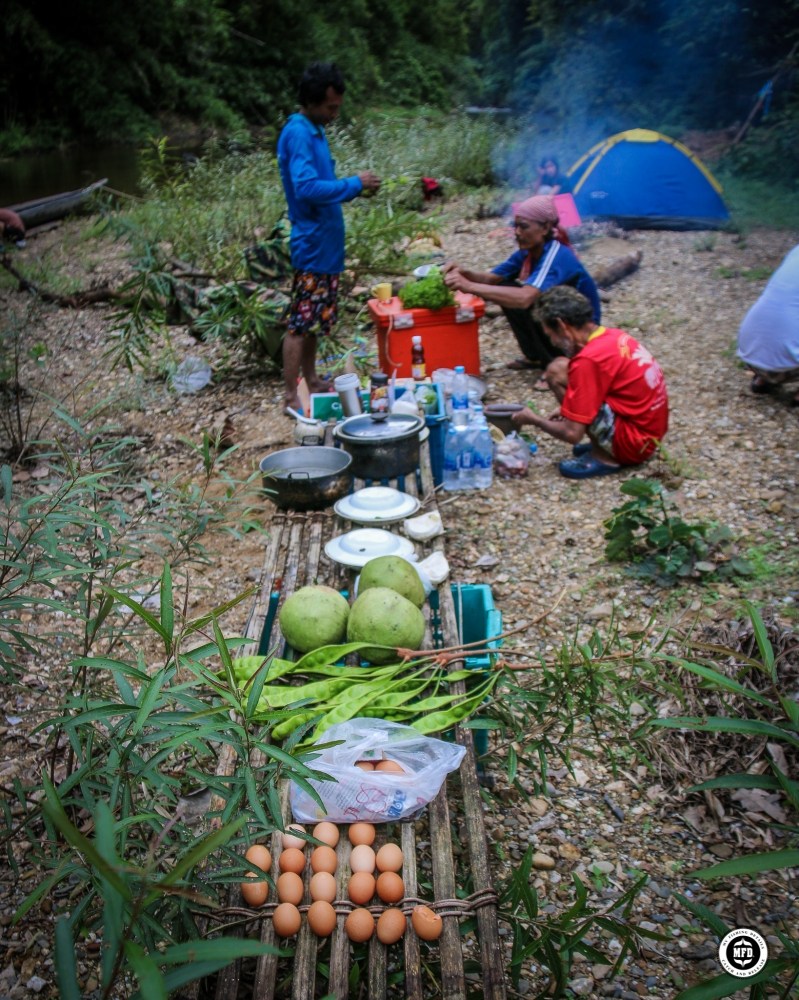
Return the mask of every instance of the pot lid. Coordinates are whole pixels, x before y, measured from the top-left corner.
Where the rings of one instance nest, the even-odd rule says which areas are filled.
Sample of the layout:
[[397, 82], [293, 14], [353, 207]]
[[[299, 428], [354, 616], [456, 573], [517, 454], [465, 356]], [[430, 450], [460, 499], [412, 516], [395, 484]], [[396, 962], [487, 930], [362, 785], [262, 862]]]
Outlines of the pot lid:
[[372, 528], [360, 528], [333, 538], [325, 546], [325, 553], [332, 560], [348, 567], [361, 568], [371, 559], [385, 555], [394, 555], [413, 559], [414, 547], [410, 540], [382, 529]]
[[403, 519], [415, 513], [420, 508], [420, 501], [416, 498], [391, 487], [383, 486], [374, 486], [361, 489], [339, 500], [334, 506], [335, 512], [341, 517], [357, 523], [391, 522]]
[[375, 441], [380, 442], [408, 437], [419, 432], [425, 425], [424, 419], [418, 416], [407, 414], [392, 414], [381, 420], [374, 420], [369, 414], [363, 415], [358, 415], [348, 418], [336, 426], [335, 432], [338, 437], [347, 440], [355, 440], [364, 442]]

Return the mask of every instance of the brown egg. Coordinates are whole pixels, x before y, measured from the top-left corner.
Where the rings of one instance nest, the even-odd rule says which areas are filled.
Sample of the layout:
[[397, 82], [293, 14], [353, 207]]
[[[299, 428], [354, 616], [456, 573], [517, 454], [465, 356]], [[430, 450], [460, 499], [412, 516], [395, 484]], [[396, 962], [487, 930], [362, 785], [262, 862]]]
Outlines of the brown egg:
[[399, 902], [404, 896], [404, 887], [403, 880], [399, 875], [392, 871], [386, 871], [379, 874], [376, 884], [376, 890], [379, 897], [383, 902], [390, 904]]
[[300, 875], [304, 870], [305, 866], [305, 856], [303, 852], [296, 848], [288, 848], [282, 852], [278, 860], [278, 865], [281, 872], [293, 872]]
[[291, 937], [299, 931], [301, 923], [301, 916], [299, 911], [295, 905], [287, 902], [283, 902], [278, 905], [274, 912], [272, 920], [276, 934], [281, 937]]
[[321, 871], [314, 874], [311, 879], [309, 888], [312, 901], [322, 900], [331, 903], [336, 899], [336, 881], [332, 873]]
[[417, 905], [412, 912], [411, 920], [414, 931], [420, 939], [427, 941], [432, 941], [438, 939], [442, 932], [443, 926], [443, 922], [441, 916], [425, 905]]
[[350, 825], [348, 832], [348, 837], [351, 843], [355, 846], [362, 844], [369, 846], [373, 844], [376, 834], [375, 828], [372, 824], [364, 822], [361, 822]]
[[327, 872], [332, 874], [336, 871], [337, 861], [335, 850], [331, 847], [325, 846], [314, 848], [310, 858], [311, 868], [314, 873], [321, 872]]
[[402, 911], [396, 908], [388, 908], [380, 914], [377, 923], [376, 931], [378, 939], [383, 943], [387, 945], [395, 943], [404, 935], [407, 924], [406, 918]]
[[377, 868], [382, 872], [390, 871], [397, 872], [402, 868], [403, 860], [402, 850], [398, 845], [391, 843], [387, 843], [380, 847], [375, 859]]
[[302, 877], [294, 872], [288, 871], [282, 873], [278, 878], [276, 884], [278, 899], [281, 902], [287, 902], [297, 906], [302, 902], [304, 889]]
[[363, 942], [367, 941], [372, 937], [375, 927], [374, 917], [366, 908], [356, 908], [347, 916], [344, 927], [347, 934], [350, 939], [355, 942]]
[[325, 821], [316, 825], [313, 830], [313, 836], [324, 844], [331, 847], [335, 847], [339, 840], [340, 835], [338, 827], [333, 823]]
[[271, 867], [272, 859], [270, 851], [264, 845], [254, 844], [247, 851], [245, 855], [246, 860], [258, 866], [264, 872], [268, 872]]
[[313, 933], [318, 937], [328, 937], [332, 932], [336, 925], [336, 913], [331, 903], [324, 900], [315, 900], [308, 909], [307, 916], [308, 923]]
[[308, 842], [290, 831], [298, 831], [304, 834], [305, 828], [299, 824], [291, 824], [282, 835], [282, 846], [283, 850], [290, 848], [296, 848], [302, 851]]
[[[241, 883], [241, 893], [244, 900], [250, 907], [258, 907], [263, 905], [266, 901], [268, 894], [269, 887], [267, 882], [263, 881], [257, 882], [245, 882]], [[248, 872], [248, 875], [253, 876], [257, 874], [253, 872]]]
[[388, 759], [384, 759], [376, 763], [375, 770], [378, 771], [392, 773], [405, 773], [405, 769], [395, 761]]
[[354, 873], [349, 881], [348, 888], [348, 894], [351, 901], [359, 906], [363, 906], [371, 902], [375, 892], [375, 878], [371, 873], [364, 871]]
[[354, 766], [365, 771], [374, 771], [375, 767], [374, 763], [370, 761], [357, 761]]
[[373, 873], [375, 866], [375, 852], [371, 847], [365, 844], [361, 844], [353, 848], [350, 857], [350, 866], [353, 872], [366, 872]]

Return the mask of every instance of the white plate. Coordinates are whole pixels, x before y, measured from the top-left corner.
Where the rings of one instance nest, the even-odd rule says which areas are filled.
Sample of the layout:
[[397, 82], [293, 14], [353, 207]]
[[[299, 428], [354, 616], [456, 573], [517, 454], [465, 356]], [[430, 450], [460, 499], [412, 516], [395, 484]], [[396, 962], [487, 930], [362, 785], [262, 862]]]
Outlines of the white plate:
[[348, 567], [361, 568], [370, 560], [379, 556], [390, 555], [412, 558], [415, 551], [412, 541], [378, 528], [360, 528], [333, 538], [325, 546], [325, 553], [332, 560]]
[[337, 501], [334, 507], [335, 512], [344, 519], [363, 524], [395, 522], [410, 516], [418, 511], [420, 504], [418, 499], [391, 487], [383, 486], [372, 486], [357, 491]]

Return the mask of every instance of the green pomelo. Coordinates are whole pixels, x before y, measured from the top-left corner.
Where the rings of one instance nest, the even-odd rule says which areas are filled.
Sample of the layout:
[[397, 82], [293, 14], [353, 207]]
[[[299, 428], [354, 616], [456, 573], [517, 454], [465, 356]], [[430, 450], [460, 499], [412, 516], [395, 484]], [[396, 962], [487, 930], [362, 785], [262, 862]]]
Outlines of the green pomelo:
[[279, 622], [282, 633], [289, 645], [299, 652], [305, 653], [326, 645], [342, 643], [345, 639], [349, 610], [348, 602], [339, 592], [329, 586], [319, 585], [302, 587], [286, 599], [279, 614]]
[[422, 607], [426, 599], [425, 590], [418, 573], [414, 566], [405, 559], [397, 556], [386, 555], [370, 559], [362, 569], [359, 582], [359, 594], [368, 589], [376, 587], [385, 587], [395, 591], [410, 601], [418, 608]]
[[[421, 611], [410, 601], [395, 591], [386, 587], [372, 587], [360, 594], [352, 606], [347, 626], [347, 640], [354, 642], [373, 642], [380, 645], [418, 649], [423, 641], [425, 630], [425, 618]], [[398, 658], [393, 650], [365, 648], [360, 654], [372, 664], [389, 664]]]

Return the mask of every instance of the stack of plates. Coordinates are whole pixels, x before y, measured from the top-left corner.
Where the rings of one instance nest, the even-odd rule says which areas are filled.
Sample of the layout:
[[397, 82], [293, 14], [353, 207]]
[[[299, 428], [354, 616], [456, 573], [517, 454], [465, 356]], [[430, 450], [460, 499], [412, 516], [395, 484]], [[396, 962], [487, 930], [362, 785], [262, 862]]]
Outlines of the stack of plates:
[[342, 518], [359, 524], [391, 523], [410, 517], [418, 511], [420, 504], [419, 499], [390, 487], [374, 486], [361, 489], [337, 501], [333, 509]]
[[412, 541], [381, 529], [371, 528], [361, 528], [333, 538], [325, 546], [325, 553], [331, 560], [352, 568], [361, 568], [373, 558], [386, 555], [392, 555], [413, 560], [415, 551]]

